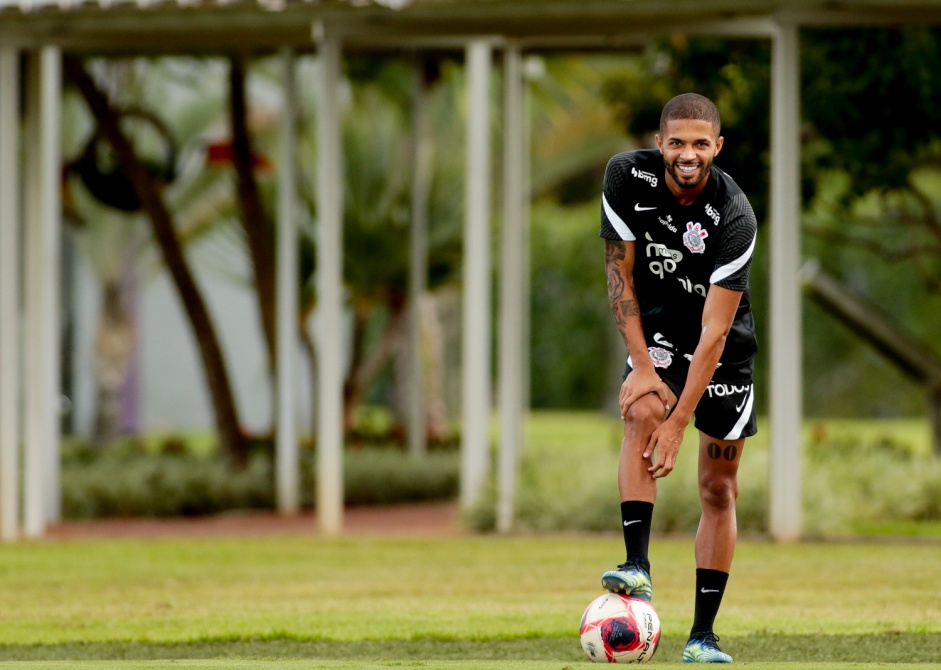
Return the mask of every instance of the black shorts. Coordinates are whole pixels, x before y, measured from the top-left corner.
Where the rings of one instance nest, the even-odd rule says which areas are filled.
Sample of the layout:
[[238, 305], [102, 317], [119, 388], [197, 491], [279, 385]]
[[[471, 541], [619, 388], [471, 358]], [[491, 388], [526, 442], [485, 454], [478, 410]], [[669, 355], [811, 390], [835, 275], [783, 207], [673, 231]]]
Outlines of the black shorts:
[[[695, 428], [708, 436], [721, 440], [730, 441], [753, 436], [757, 433], [757, 420], [755, 402], [755, 392], [753, 379], [750, 377], [732, 380], [713, 380], [705, 390], [694, 412], [695, 419], [694, 424]], [[685, 385], [687, 368], [680, 370], [658, 370], [658, 375], [679, 399]], [[623, 379], [632, 371], [631, 361], [628, 357]]]

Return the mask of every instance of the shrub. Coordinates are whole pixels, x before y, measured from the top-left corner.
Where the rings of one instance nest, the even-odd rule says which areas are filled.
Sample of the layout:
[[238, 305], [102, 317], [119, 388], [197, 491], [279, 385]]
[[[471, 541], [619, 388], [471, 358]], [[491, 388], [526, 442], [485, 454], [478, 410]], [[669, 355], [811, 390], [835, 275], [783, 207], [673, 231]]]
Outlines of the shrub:
[[[67, 518], [203, 515], [238, 509], [273, 509], [275, 505], [273, 470], [270, 454], [257, 452], [244, 469], [234, 470], [210, 454], [196, 454], [184, 448], [150, 449], [132, 441], [105, 448], [79, 444], [63, 447], [62, 469], [63, 516]], [[344, 458], [344, 480], [346, 504], [362, 505], [449, 498], [456, 495], [458, 483], [458, 456], [452, 452], [435, 452], [421, 458], [412, 458], [403, 452], [389, 449], [364, 448], [348, 451]], [[314, 453], [308, 450], [301, 455], [302, 506], [313, 507], [315, 499]]]
[[[803, 477], [804, 533], [810, 537], [850, 533], [862, 521], [941, 521], [941, 460], [907, 439], [864, 426], [862, 430], [817, 436], [805, 450]], [[608, 439], [595, 436], [591, 445], [572, 440], [570, 444], [529, 448], [521, 463], [521, 476], [517, 493], [515, 527], [522, 530], [545, 531], [617, 531], [620, 522], [616, 476], [619, 432]], [[690, 432], [682, 448], [675, 472], [659, 482], [653, 530], [657, 532], [696, 532], [700, 511], [697, 486], [694, 430]], [[739, 472], [738, 527], [742, 533], [767, 533], [769, 486], [769, 451], [759, 438], [748, 444]], [[477, 505], [464, 516], [469, 526], [482, 532], [496, 528], [496, 490], [490, 481]]]

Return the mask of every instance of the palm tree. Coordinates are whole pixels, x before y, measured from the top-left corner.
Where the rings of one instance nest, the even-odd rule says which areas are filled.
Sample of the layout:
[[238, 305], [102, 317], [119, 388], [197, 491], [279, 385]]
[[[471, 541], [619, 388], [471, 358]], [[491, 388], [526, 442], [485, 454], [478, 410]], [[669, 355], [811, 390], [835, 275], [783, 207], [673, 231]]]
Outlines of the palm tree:
[[151, 225], [152, 234], [160, 249], [163, 260], [176, 288], [185, 312], [190, 322], [205, 372], [222, 453], [233, 463], [244, 463], [247, 456], [248, 440], [242, 430], [229, 376], [213, 321], [183, 251], [183, 244], [176, 228], [175, 216], [167, 202], [164, 183], [154, 177], [122, 125], [120, 109], [99, 86], [80, 59], [67, 56], [64, 65], [67, 78], [79, 90], [94, 118], [98, 131], [113, 151], [119, 168], [116, 174], [125, 179]]

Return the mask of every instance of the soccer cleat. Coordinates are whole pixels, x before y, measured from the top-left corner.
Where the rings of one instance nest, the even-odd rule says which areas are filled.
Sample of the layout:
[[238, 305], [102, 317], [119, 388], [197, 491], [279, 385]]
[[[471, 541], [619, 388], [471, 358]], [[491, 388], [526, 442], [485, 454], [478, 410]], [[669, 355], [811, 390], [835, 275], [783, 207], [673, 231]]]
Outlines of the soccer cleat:
[[618, 566], [616, 570], [611, 570], [604, 573], [601, 580], [602, 586], [608, 591], [642, 599], [648, 602], [652, 601], [652, 584], [649, 572], [649, 565], [646, 561], [632, 559]]
[[692, 634], [685, 647], [682, 659], [683, 663], [733, 663], [732, 657], [719, 649], [718, 644], [719, 637], [710, 631]]

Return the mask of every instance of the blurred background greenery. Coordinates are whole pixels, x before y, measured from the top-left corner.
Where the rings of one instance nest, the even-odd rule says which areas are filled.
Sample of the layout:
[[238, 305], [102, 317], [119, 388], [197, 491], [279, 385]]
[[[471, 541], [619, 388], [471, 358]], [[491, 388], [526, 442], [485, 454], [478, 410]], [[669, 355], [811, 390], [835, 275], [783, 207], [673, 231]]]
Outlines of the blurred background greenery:
[[[532, 528], [569, 526], [566, 520], [527, 519], [528, 509], [552, 507], [541, 495], [558, 491], [565, 464], [584, 474], [584, 505], [607, 511], [614, 487], [601, 484], [617, 442], [613, 406], [625, 354], [606, 304], [599, 222], [601, 182], [607, 158], [622, 150], [651, 146], [663, 103], [679, 92], [694, 90], [714, 98], [722, 112], [725, 149], [716, 161], [748, 192], [759, 219], [759, 240], [750, 284], [761, 343], [768, 342], [767, 216], [770, 52], [765, 41], [674, 36], [626, 53], [528, 56], [526, 63], [531, 131], [531, 348], [529, 397], [536, 427], [523, 466], [522, 518]], [[396, 471], [426, 467], [373, 460], [376, 451], [400, 452], [403, 440], [404, 354], [401, 345], [407, 302], [410, 171], [411, 106], [417, 84], [427, 96], [434, 156], [431, 178], [426, 364], [431, 470], [426, 496], [403, 484], [403, 499], [453, 495], [458, 437], [464, 85], [462, 63], [443, 53], [421, 62], [350, 55], [345, 64], [345, 278], [351, 321], [351, 362], [345, 388], [351, 472], [378, 473], [388, 488]], [[941, 357], [941, 298], [941, 29], [887, 28], [802, 29], [802, 250]], [[263, 307], [271, 279], [258, 263], [231, 264], [230, 258], [260, 253], [251, 240], [273, 237], [274, 181], [264, 179], [264, 156], [278, 161], [278, 108], [261, 104], [276, 88], [281, 69], [274, 59], [226, 59], [91, 60], [83, 65], [121, 107], [159, 110], [179, 163], [165, 194], [181, 246], [218, 277], [255, 292]], [[924, 420], [925, 392], [826, 311], [805, 298], [803, 331], [808, 507], [823, 510], [812, 532], [849, 531], [886, 517], [938, 521], [941, 481]], [[180, 482], [199, 470], [192, 463], [168, 475], [122, 462], [133, 454], [177, 458], [181, 452], [208, 468], [190, 488], [222, 490], [228, 465], [216, 463], [206, 439], [187, 436], [156, 440], [119, 425], [128, 365], [119, 348], [98, 351], [96, 420], [93, 434], [81, 434], [66, 420], [65, 478], [67, 515], [148, 513], [146, 507], [107, 493], [106, 483], [118, 471], [172, 497], [153, 482]], [[122, 212], [93, 195], [79, 169], [70, 169], [64, 185], [74, 247], [97, 271], [103, 296], [121, 292], [129, 258], [145, 269], [136, 280], [145, 283], [164, 271], [145, 211]], [[271, 504], [270, 428], [253, 431], [240, 446], [242, 493], [219, 493], [220, 502], [186, 502], [150, 513], [194, 513]], [[316, 203], [310, 161], [301, 161], [301, 190], [307, 210], [303, 232], [298, 315], [312, 368], [311, 316], [317, 304], [313, 288]], [[760, 531], [765, 517], [766, 445], [759, 433], [743, 472], [743, 529]], [[96, 123], [78, 92], [71, 88], [64, 111], [64, 155], [79, 156]], [[203, 157], [220, 124], [244, 131], [254, 152], [232, 152], [211, 170]], [[160, 164], [163, 145], [153, 123], [122, 126], [145, 158]], [[126, 303], [105, 300], [99, 330], [120, 335], [128, 324]], [[314, 156], [315, 136], [311, 113], [300, 118], [299, 154]], [[757, 361], [758, 412], [766, 412], [767, 356]], [[661, 515], [662, 530], [690, 528], [677, 503], [677, 514]], [[610, 528], [609, 520], [570, 510], [584, 525]], [[663, 500], [690, 495], [694, 488], [664, 485]], [[489, 527], [487, 501], [472, 516], [475, 527]], [[311, 87], [300, 87], [300, 108], [314, 110]], [[301, 77], [309, 76], [313, 64], [301, 58]], [[105, 473], [83, 481], [93, 463]], [[233, 103], [248, 90], [247, 110]], [[254, 189], [246, 187], [246, 173], [258, 179]], [[348, 492], [370, 488], [347, 483]]]

